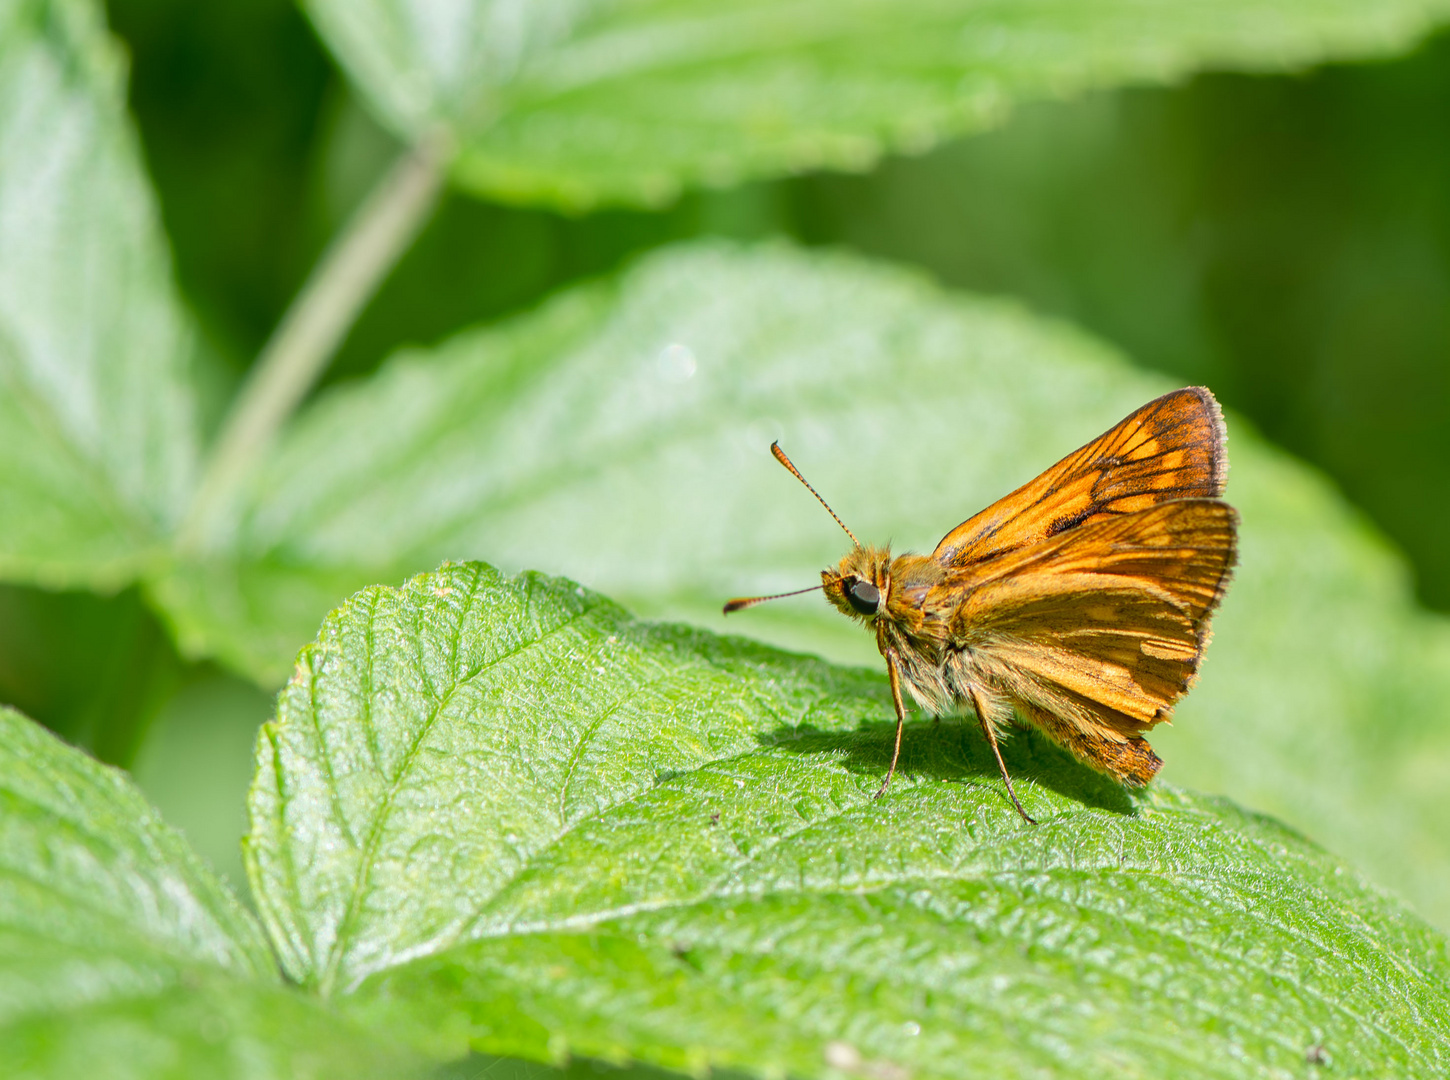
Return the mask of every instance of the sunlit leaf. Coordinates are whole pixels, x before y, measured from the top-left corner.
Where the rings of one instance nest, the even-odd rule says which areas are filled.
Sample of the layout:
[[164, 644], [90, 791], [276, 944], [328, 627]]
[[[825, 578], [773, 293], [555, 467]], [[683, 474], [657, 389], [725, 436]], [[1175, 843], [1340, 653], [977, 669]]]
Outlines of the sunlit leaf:
[[960, 1076], [964, 1060], [985, 1075], [1240, 1077], [1296, 1074], [1317, 1046], [1350, 1074], [1434, 1077], [1450, 1059], [1450, 962], [1445, 939], [1291, 831], [1228, 804], [1162, 786], [1135, 798], [1033, 735], [1012, 739], [1007, 760], [1038, 827], [1024, 824], [1006, 798], [989, 750], [972, 725], [912, 723], [904, 773], [884, 799], [874, 797], [891, 749], [892, 718], [883, 678], [676, 626], [643, 623], [567, 580], [503, 575], [474, 562], [359, 594], [332, 616], [303, 658], [262, 741], [247, 853], [255, 891], [290, 972], [377, 1028], [401, 1024], [438, 1055], [475, 1049], [549, 1061], [569, 1052], [689, 1069], [721, 1064], [790, 1075]]
[[123, 773], [92, 761], [12, 710], [0, 708], [0, 1058], [7, 1076], [61, 1080], [84, 1077], [190, 1080], [194, 1077], [250, 1078], [396, 1075], [408, 1058], [372, 1043], [356, 1029], [283, 985], [256, 922], [196, 858], [177, 833], [162, 822]]

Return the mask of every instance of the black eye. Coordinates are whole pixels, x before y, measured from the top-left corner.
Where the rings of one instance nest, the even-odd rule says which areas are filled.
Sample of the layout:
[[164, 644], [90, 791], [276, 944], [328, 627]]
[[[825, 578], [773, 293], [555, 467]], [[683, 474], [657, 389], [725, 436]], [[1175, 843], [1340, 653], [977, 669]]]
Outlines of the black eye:
[[867, 616], [876, 614], [880, 604], [880, 592], [877, 587], [869, 582], [854, 578], [846, 591], [848, 602], [858, 612]]

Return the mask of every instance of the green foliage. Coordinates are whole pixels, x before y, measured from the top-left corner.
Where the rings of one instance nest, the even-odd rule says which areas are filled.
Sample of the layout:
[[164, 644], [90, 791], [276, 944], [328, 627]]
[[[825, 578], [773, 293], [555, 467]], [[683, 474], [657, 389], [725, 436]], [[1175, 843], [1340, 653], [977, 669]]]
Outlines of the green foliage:
[[882, 677], [679, 626], [643, 622], [567, 580], [503, 574], [473, 562], [358, 594], [325, 622], [259, 739], [246, 862], [273, 949], [301, 990], [281, 987], [254, 922], [116, 771], [93, 762], [7, 709], [0, 725], [0, 1057], [25, 1076], [396, 1076], [416, 1066], [406, 1049], [445, 1062], [471, 1049], [545, 1062], [573, 1053], [697, 1070], [709, 1064], [807, 1076], [959, 1076], [963, 1060], [994, 1075], [1280, 1076], [1321, 1046], [1342, 1066], [1371, 1075], [1438, 1076], [1450, 1054], [1450, 956], [1445, 939], [1334, 859], [1272, 821], [1164, 786], [1134, 798], [1035, 735], [1011, 739], [1006, 758], [1038, 827], [1025, 827], [1007, 801], [988, 749], [970, 725], [911, 723], [900, 776], [884, 800], [873, 798], [891, 746], [891, 708]]
[[244, 1078], [394, 1075], [407, 1058], [281, 985], [259, 927], [228, 891], [204, 868], [176, 832], [162, 823], [124, 774], [96, 763], [13, 711], [0, 707], [0, 1058], [9, 1076], [28, 1077]]
[[[813, 596], [722, 619], [718, 605], [729, 595], [801, 588], [843, 553], [845, 538], [765, 451], [777, 436], [859, 536], [926, 551], [952, 526], [1167, 388], [1090, 339], [1005, 303], [947, 295], [913, 276], [840, 257], [719, 245], [679, 249], [649, 258], [617, 281], [574, 292], [505, 327], [466, 334], [430, 353], [404, 355], [369, 382], [328, 394], [301, 417], [263, 470], [239, 522], [237, 546], [257, 560], [206, 580], [215, 592], [187, 597], [168, 583], [160, 594], [180, 626], [196, 628], [198, 647], [280, 680], [281, 643], [303, 637], [326, 603], [326, 589], [304, 590], [307, 579], [344, 586], [346, 567], [415, 565], [459, 553], [489, 552], [512, 568], [539, 565], [599, 584], [644, 613], [730, 629], [847, 661], [880, 665], [870, 638]], [[1320, 481], [1230, 418], [1230, 498], [1243, 513], [1242, 560], [1202, 679], [1170, 730], [1154, 737], [1175, 779], [1268, 809], [1369, 868], [1439, 921], [1450, 919], [1450, 840], [1439, 826], [1450, 810], [1439, 762], [1450, 761], [1440, 706], [1450, 692], [1450, 627], [1412, 608], [1402, 567]]]
[[[153, 560], [147, 586], [189, 656], [217, 656], [273, 685], [285, 677], [293, 650], [340, 595], [457, 555], [488, 555], [510, 566], [540, 565], [601, 585], [645, 612], [717, 625], [720, 598], [739, 592], [797, 587], [840, 552], [829, 525], [762, 451], [780, 435], [859, 533], [925, 549], [946, 529], [1163, 389], [1083, 337], [1002, 304], [945, 296], [904, 274], [784, 250], [704, 248], [654, 256], [618, 281], [576, 292], [500, 329], [465, 334], [430, 354], [406, 356], [369, 382], [328, 395], [301, 415], [257, 475], [211, 553]], [[1444, 624], [1412, 613], [1396, 566], [1316, 481], [1263, 448], [1234, 423], [1232, 497], [1245, 513], [1244, 566], [1221, 620], [1207, 675], [1163, 747], [1176, 777], [1278, 813], [1368, 866], [1442, 921], [1450, 888], [1443, 785], [1435, 763], [1450, 760], [1436, 717], [1450, 665]], [[748, 615], [736, 625], [781, 644], [872, 663], [870, 644], [823, 606], [801, 601]], [[1400, 717], [1395, 740], [1382, 737], [1386, 704]]]
[[0, 7], [0, 520], [0, 570], [8, 580], [110, 589], [135, 577], [180, 515], [195, 471], [197, 451], [190, 380], [193, 338], [176, 302], [153, 200], [141, 174], [133, 132], [124, 112], [123, 67], [91, 3], [16, 1]]
[[1317, 1044], [1351, 1075], [1435, 1076], [1450, 1058], [1450, 960], [1444, 940], [1292, 832], [1224, 803], [1162, 787], [1136, 798], [1027, 734], [1009, 742], [1008, 764], [1039, 827], [1024, 826], [1007, 800], [988, 749], [972, 726], [911, 724], [902, 774], [884, 800], [873, 798], [891, 751], [892, 714], [883, 679], [676, 626], [643, 623], [570, 582], [464, 564], [358, 595], [330, 617], [279, 701], [279, 720], [263, 730], [247, 854], [255, 892], [289, 974], [377, 1029], [403, 1032], [443, 1057], [474, 1048], [544, 1060], [577, 1053], [691, 1069], [720, 1064], [809, 1077], [839, 1069], [871, 1076], [999, 1075], [1263, 1076], [1293, 1074]]
[[[30, 588], [0, 586], [0, 686], [8, 703], [28, 716], [43, 716], [48, 727], [72, 744], [83, 746], [104, 761], [129, 767], [146, 735], [151, 714], [176, 691], [181, 665], [165, 632], [134, 588], [109, 599], [85, 592], [56, 593]], [[77, 677], [78, 658], [83, 658], [86, 677]]]
[[[1315, 1046], [1350, 1074], [1440, 1076], [1450, 1056], [1446, 941], [1310, 842], [1226, 802], [1163, 786], [1131, 799], [1033, 735], [1014, 739], [1008, 757], [1041, 828], [1020, 825], [971, 729], [912, 723], [901, 780], [874, 802], [892, 724], [879, 676], [676, 625], [643, 623], [570, 582], [469, 564], [355, 597], [304, 654], [260, 745], [247, 858], [264, 932], [124, 779], [0, 708], [0, 1059], [30, 1076], [369, 1076], [474, 1051], [515, 1055], [510, 1074], [574, 1053], [694, 1070], [715, 1064], [775, 1075], [1296, 1075]], [[861, 535], [917, 549], [1165, 387], [1069, 327], [846, 256], [706, 243], [665, 250], [511, 321], [398, 355], [379, 374], [321, 395], [290, 422], [196, 544], [175, 539], [202, 465], [198, 432], [218, 378], [181, 303], [124, 100], [124, 63], [88, 0], [7, 0], [0, 9], [0, 570], [7, 582], [130, 592], [105, 607], [124, 641], [103, 664], [69, 630], [55, 670], [94, 685], [67, 698], [75, 733], [126, 761], [178, 667], [137, 598], [162, 616], [186, 658], [214, 658], [275, 687], [324, 613], [349, 591], [461, 556], [572, 574], [644, 612], [719, 628], [723, 596], [807, 585], [842, 549], [830, 523], [763, 451], [778, 436]], [[1129, 81], [1170, 80], [1203, 65], [1275, 69], [1399, 48], [1444, 8], [1443, 2], [1136, 5], [848, 5], [417, 5], [312, 1], [309, 14], [379, 113], [409, 142], [443, 124], [459, 139], [454, 182], [478, 193], [572, 207], [661, 200], [689, 185], [871, 160], [995, 122], [1013, 103]], [[1450, 628], [1411, 606], [1402, 565], [1326, 485], [1231, 418], [1232, 499], [1244, 514], [1243, 567], [1220, 618], [1204, 681], [1157, 744], [1173, 777], [1282, 815], [1450, 923], [1450, 741], [1440, 720], [1450, 684]], [[837, 659], [880, 664], [864, 637], [805, 598], [742, 615], [731, 628]], [[3, 640], [29, 642], [7, 606]]]
[[[131, 60], [129, 103], [141, 132], [147, 170], [160, 201], [180, 287], [206, 341], [221, 355], [202, 412], [213, 425], [234, 389], [232, 374], [243, 372], [264, 342], [326, 242], [375, 176], [366, 166], [348, 186], [335, 183], [337, 166], [325, 159], [330, 149], [351, 147], [345, 127], [348, 113], [332, 86], [335, 73], [304, 15], [290, 0], [253, 0], [199, 4], [186, 0], [107, 0], [105, 8], [113, 33], [123, 41]], [[385, 139], [375, 168], [384, 167], [392, 149]]]
[[1450, 426], [1450, 365], [1443, 363], [1450, 333], [1450, 198], [1450, 144], [1436, 137], [1450, 108], [1450, 35], [1443, 33], [1397, 62], [1328, 66], [1292, 79], [1220, 74], [1195, 78], [1180, 89], [1127, 91], [1023, 109], [1006, 127], [920, 157], [893, 159], [865, 176], [817, 175], [790, 182], [777, 198], [796, 212], [785, 224], [812, 243], [832, 243], [922, 267], [954, 288], [1013, 295], [1113, 341], [1136, 360], [1190, 384], [1206, 384], [1275, 442], [1322, 467], [1412, 557], [1419, 597], [1443, 611], [1450, 610]]
[[1198, 0], [1192, 3], [1146, 4], [1108, 0], [1081, 9], [1041, 2], [994, 6], [967, 2], [740, 2], [706, 5], [669, 0], [623, 5], [575, 0], [521, 5], [473, 0], [440, 8], [410, 0], [309, 0], [306, 6], [320, 32], [381, 116], [408, 142], [437, 124], [452, 130], [461, 147], [457, 182], [489, 197], [583, 208], [601, 202], [661, 203], [686, 187], [813, 167], [864, 168], [889, 150], [920, 151], [948, 137], [995, 125], [1015, 102], [1128, 83], [1172, 80], [1201, 67], [1283, 69], [1332, 56], [1361, 55], [1402, 48], [1447, 9], [1435, 0], [1398, 0], [1370, 5], [1333, 0], [1299, 0], [1291, 6], [1259, 0]]

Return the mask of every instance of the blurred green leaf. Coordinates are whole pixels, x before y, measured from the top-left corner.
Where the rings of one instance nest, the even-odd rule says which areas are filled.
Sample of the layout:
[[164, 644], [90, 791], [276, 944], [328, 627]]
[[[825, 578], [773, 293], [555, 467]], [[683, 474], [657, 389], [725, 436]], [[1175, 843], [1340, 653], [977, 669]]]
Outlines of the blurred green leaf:
[[[727, 596], [807, 587], [844, 552], [845, 537], [766, 451], [777, 437], [860, 537], [927, 551], [945, 531], [1169, 387], [1087, 337], [1006, 303], [944, 293], [915, 276], [841, 257], [704, 244], [649, 257], [619, 279], [563, 295], [533, 315], [398, 358], [373, 380], [327, 394], [300, 419], [262, 473], [236, 538], [239, 567], [212, 566], [207, 588], [257, 602], [224, 608], [184, 591], [201, 578], [178, 578], [157, 592], [198, 651], [223, 655], [265, 681], [285, 679], [292, 657], [280, 647], [323, 616], [323, 586], [307, 611], [302, 582], [394, 581], [408, 565], [487, 555], [514, 569], [532, 565], [599, 585], [646, 615], [680, 618], [879, 668], [873, 642], [816, 596], [784, 601], [723, 620], [718, 607]], [[1450, 691], [1450, 626], [1411, 604], [1403, 564], [1318, 476], [1267, 446], [1241, 421], [1230, 417], [1230, 499], [1243, 512], [1242, 564], [1220, 615], [1203, 677], [1171, 728], [1153, 736], [1174, 778], [1282, 816], [1410, 898], [1429, 917], [1450, 926], [1450, 736], [1440, 719]], [[265, 598], [285, 592], [293, 574], [292, 611]]]
[[1437, 137], [1450, 107], [1450, 33], [1443, 33], [1395, 63], [1332, 65], [1291, 80], [1222, 75], [1194, 79], [1180, 90], [1137, 90], [1024, 109], [1003, 129], [915, 159], [894, 159], [866, 176], [818, 175], [791, 184], [789, 202], [800, 209], [803, 237], [923, 267], [953, 287], [1013, 295], [1120, 344], [1135, 360], [1187, 381], [1211, 385], [1222, 400], [1250, 416], [1273, 441], [1321, 466], [1413, 558], [1419, 595], [1443, 611], [1450, 605], [1450, 363], [1450, 142]]
[[189, 376], [194, 341], [171, 287], [169, 261], [124, 104], [124, 61], [104, 31], [96, 5], [82, 0], [13, 0], [0, 8], [0, 521], [0, 571], [8, 580], [110, 589], [135, 577], [178, 516], [193, 479], [197, 451]]
[[122, 772], [98, 764], [12, 710], [0, 706], [0, 1056], [8, 1076], [35, 1078], [247, 1078], [390, 1075], [405, 1060], [372, 1044], [355, 1029], [281, 983], [259, 926], [150, 807]]
[[325, 993], [357, 989], [337, 1003], [377, 1028], [408, 1023], [417, 1042], [442, 1055], [473, 1048], [545, 1060], [580, 1053], [694, 1070], [720, 1064], [785, 1075], [958, 1076], [966, 1059], [985, 1075], [1240, 1077], [1298, 1074], [1309, 1048], [1321, 1045], [1348, 1074], [1436, 1077], [1450, 1058], [1450, 958], [1444, 938], [1292, 832], [1226, 804], [1161, 786], [1135, 799], [1034, 735], [1011, 740], [1008, 760], [1038, 827], [1025, 826], [1006, 799], [989, 750], [970, 725], [913, 723], [906, 772], [883, 801], [873, 798], [890, 753], [893, 722], [883, 678], [676, 626], [644, 623], [568, 581], [529, 574], [513, 579], [474, 562], [361, 593], [330, 617], [279, 701], [279, 718], [262, 739], [247, 854], [255, 891], [291, 974]]
[[178, 558], [149, 581], [151, 598], [168, 624], [182, 654], [198, 660], [215, 658], [269, 690], [279, 687], [289, 675], [298, 647], [310, 637], [326, 612], [351, 592], [377, 581], [399, 580], [424, 564], [406, 565], [303, 562], [263, 553], [260, 558], [229, 560], [223, 555], [204, 562]]
[[201, 961], [244, 977], [263, 977], [274, 969], [259, 928], [229, 892], [203, 867], [177, 833], [164, 824], [123, 772], [97, 763], [11, 709], [0, 707], [0, 797], [3, 801], [4, 912], [8, 935], [29, 933], [32, 942], [84, 954], [135, 952], [174, 960]]
[[[615, 1065], [595, 1059], [573, 1057], [567, 1062], [556, 1066], [515, 1058], [502, 1058], [490, 1055], [472, 1054], [440, 1066], [433, 1075], [435, 1080], [676, 1080], [679, 1074], [637, 1064]], [[736, 1074], [728, 1071], [716, 1070], [711, 1074], [724, 1080], [735, 1080]]]
[[246, 794], [252, 778], [257, 730], [273, 712], [274, 695], [266, 694], [253, 683], [207, 665], [188, 671], [186, 681], [158, 714], [130, 771], [140, 789], [165, 820], [177, 824], [193, 849], [240, 895], [249, 889], [241, 860], [240, 839], [246, 831]]
[[321, 34], [382, 117], [408, 141], [440, 123], [454, 132], [463, 150], [454, 174], [463, 186], [490, 197], [584, 207], [601, 201], [659, 203], [686, 186], [817, 167], [864, 168], [888, 150], [919, 151], [948, 137], [993, 125], [1018, 101], [1063, 96], [1095, 87], [1176, 79], [1205, 66], [1279, 71], [1336, 56], [1375, 55], [1402, 48], [1450, 10], [1441, 0], [1392, 0], [1371, 5], [1334, 0], [1301, 0], [1291, 5], [1255, 0], [1198, 0], [1192, 3], [1099, 2], [1089, 6], [869, 0], [846, 3], [762, 1], [706, 4], [667, 0], [618, 4], [570, 0], [528, 4], [473, 0], [441, 6], [410, 0], [308, 0], [306, 6]]
[[[337, 165], [328, 153], [338, 111], [349, 100], [307, 19], [291, 0], [228, 0], [200, 4], [187, 0], [105, 0], [109, 25], [132, 59], [129, 98], [174, 255], [176, 277], [205, 339], [225, 358], [217, 390], [230, 397], [238, 377], [262, 347], [325, 244], [357, 200], [334, 204], [330, 190]], [[369, 186], [397, 152], [388, 147], [380, 160], [356, 161], [345, 182]]]

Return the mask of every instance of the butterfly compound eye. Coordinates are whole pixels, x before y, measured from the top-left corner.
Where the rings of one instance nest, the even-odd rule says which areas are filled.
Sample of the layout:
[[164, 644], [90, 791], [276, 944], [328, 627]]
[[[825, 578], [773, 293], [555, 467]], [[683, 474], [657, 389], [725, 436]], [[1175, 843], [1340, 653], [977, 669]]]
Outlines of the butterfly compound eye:
[[880, 603], [880, 592], [878, 588], [869, 582], [855, 578], [848, 587], [846, 591], [848, 601], [855, 610], [863, 615], [874, 615], [878, 610]]

